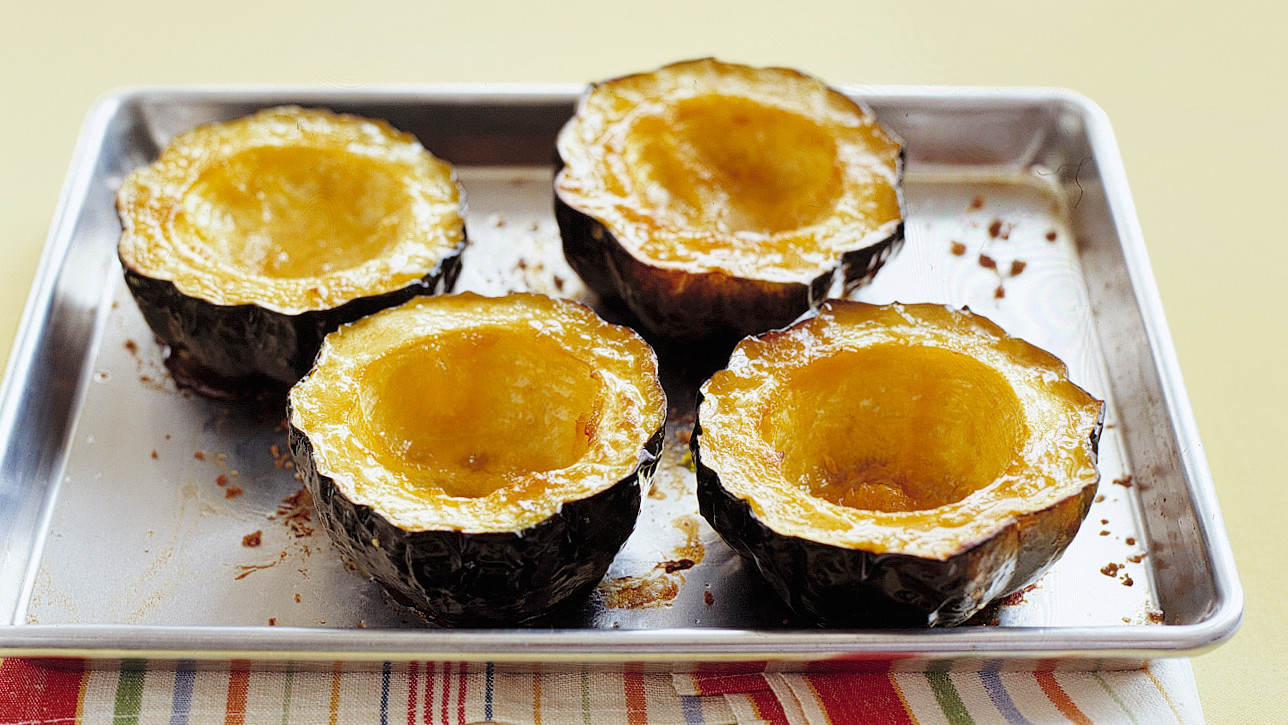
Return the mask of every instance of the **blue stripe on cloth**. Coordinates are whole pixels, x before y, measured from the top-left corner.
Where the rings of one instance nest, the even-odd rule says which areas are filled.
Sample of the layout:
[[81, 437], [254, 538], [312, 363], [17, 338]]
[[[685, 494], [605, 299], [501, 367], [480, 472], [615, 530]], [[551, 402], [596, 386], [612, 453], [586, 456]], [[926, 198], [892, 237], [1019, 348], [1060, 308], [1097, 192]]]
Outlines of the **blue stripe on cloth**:
[[193, 661], [183, 660], [177, 663], [176, 667], [174, 688], [170, 721], [170, 725], [187, 725], [191, 713], [192, 699], [196, 674]]
[[700, 696], [686, 695], [680, 695], [680, 703], [681, 709], [686, 725], [703, 725], [706, 721], [703, 711]]
[[489, 721], [493, 719], [494, 672], [494, 664], [490, 662], [486, 664], [485, 677], [485, 690], [484, 713], [484, 719]]
[[380, 721], [381, 725], [388, 725], [388, 718], [389, 700], [391, 676], [391, 662], [384, 662], [382, 668], [381, 694], [380, 711]]
[[1006, 689], [999, 672], [995, 670], [986, 670], [979, 673], [980, 678], [991, 701], [1010, 725], [1032, 725], [1029, 721], [1021, 714]]

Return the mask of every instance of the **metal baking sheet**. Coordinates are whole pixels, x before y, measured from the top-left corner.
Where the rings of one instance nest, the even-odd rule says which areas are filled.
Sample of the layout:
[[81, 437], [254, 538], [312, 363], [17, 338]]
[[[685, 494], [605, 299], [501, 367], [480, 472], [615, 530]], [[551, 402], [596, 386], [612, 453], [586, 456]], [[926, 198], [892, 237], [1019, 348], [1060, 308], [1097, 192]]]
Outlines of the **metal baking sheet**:
[[917, 668], [949, 660], [960, 666], [1131, 668], [1151, 657], [1189, 655], [1215, 646], [1235, 632], [1242, 614], [1242, 596], [1205, 460], [1170, 343], [1110, 125], [1096, 105], [1072, 93], [1047, 89], [849, 88], [906, 142], [907, 243], [872, 284], [852, 296], [869, 301], [934, 301], [968, 306], [1068, 362], [1074, 380], [1109, 403], [1101, 450], [1102, 484], [1090, 515], [1065, 557], [1034, 586], [955, 629], [854, 631], [822, 628], [792, 616], [700, 519], [684, 448], [692, 413], [692, 389], [680, 382], [669, 390], [673, 411], [665, 458], [633, 535], [592, 598], [540, 623], [512, 629], [452, 630], [428, 626], [392, 605], [373, 584], [345, 568], [311, 515], [286, 449], [281, 412], [212, 402], [176, 389], [123, 282], [116, 256], [115, 190], [128, 170], [151, 161], [174, 134], [204, 122], [234, 118], [264, 107], [290, 102], [385, 118], [457, 166], [468, 199], [469, 248], [458, 287], [490, 294], [525, 288], [595, 302], [562, 260], [551, 197], [553, 139], [582, 89], [569, 86], [413, 86], [354, 91], [307, 88], [137, 89], [108, 96], [92, 110], [85, 124], [5, 378], [0, 418], [0, 654], [44, 657], [373, 662], [430, 658], [508, 663], [652, 663], [660, 667]]

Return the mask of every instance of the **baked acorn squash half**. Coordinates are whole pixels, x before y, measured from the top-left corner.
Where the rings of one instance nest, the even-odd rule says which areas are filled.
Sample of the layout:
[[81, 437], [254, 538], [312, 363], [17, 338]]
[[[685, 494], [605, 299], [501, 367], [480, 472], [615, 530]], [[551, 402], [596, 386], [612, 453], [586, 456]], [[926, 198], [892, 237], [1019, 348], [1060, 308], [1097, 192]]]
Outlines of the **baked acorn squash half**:
[[599, 296], [622, 301], [652, 340], [731, 344], [743, 336], [786, 325], [833, 295], [867, 282], [904, 238], [901, 199], [902, 153], [900, 142], [879, 124], [868, 109], [816, 79], [790, 69], [746, 67], [703, 58], [591, 85], [557, 139], [556, 214], [568, 263]]
[[1098, 486], [1097, 451], [1103, 404], [1068, 379], [1065, 365], [1052, 355], [1007, 334], [990, 320], [970, 312], [933, 304], [881, 305], [829, 300], [815, 315], [790, 327], [741, 341], [727, 365], [702, 385], [692, 450], [696, 463], [700, 509], [716, 531], [760, 573], [795, 612], [827, 624], [854, 627], [953, 625], [967, 620], [993, 600], [1016, 591], [1040, 575], [1062, 554], [1087, 514]]
[[312, 371], [288, 393], [289, 444], [323, 524], [345, 559], [382, 585], [394, 600], [443, 625], [516, 624], [592, 591], [631, 532], [641, 504], [641, 482], [650, 478], [661, 450], [667, 406], [653, 351], [632, 329], [606, 323], [586, 306], [526, 292], [495, 298], [463, 293], [418, 298], [340, 328], [326, 338]]
[[240, 119], [206, 125], [177, 136], [154, 163], [131, 172], [118, 192], [117, 204], [123, 232], [117, 249], [127, 284], [149, 326], [166, 348], [166, 363], [178, 383], [215, 398], [270, 392], [281, 395], [308, 370], [324, 335], [342, 324], [418, 295], [451, 290], [466, 241], [463, 219], [463, 193], [451, 165], [431, 155], [413, 136], [395, 130], [383, 121], [288, 106], [265, 110]]

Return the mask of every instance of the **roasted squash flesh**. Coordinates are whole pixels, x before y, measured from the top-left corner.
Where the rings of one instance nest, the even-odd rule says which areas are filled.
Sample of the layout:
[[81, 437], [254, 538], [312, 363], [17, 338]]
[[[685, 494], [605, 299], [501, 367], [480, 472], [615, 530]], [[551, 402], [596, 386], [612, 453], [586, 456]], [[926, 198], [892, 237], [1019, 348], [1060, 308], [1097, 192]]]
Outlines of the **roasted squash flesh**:
[[222, 160], [202, 173], [182, 199], [182, 211], [174, 218], [175, 229], [184, 237], [201, 240], [217, 264], [240, 270], [242, 274], [280, 279], [310, 278], [353, 269], [389, 253], [408, 230], [408, 212], [414, 198], [404, 179], [376, 160], [321, 149], [268, 147], [250, 149]]
[[659, 265], [778, 281], [811, 277], [835, 264], [839, 254], [902, 219], [896, 182], [900, 145], [859, 106], [810, 77], [782, 69], [755, 69], [700, 60], [600, 84], [593, 89], [571, 125], [561, 135], [559, 150], [564, 165], [555, 186], [562, 200], [604, 221], [619, 242], [640, 258]]
[[543, 473], [571, 466], [588, 452], [597, 421], [603, 411], [605, 390], [600, 379], [587, 362], [548, 342], [484, 327], [445, 335], [426, 344], [409, 345], [379, 357], [359, 375], [359, 429], [372, 436], [367, 445], [380, 445], [390, 461], [401, 463], [409, 479], [432, 480], [449, 495], [471, 497], [487, 495], [528, 473]]
[[[886, 343], [817, 360], [783, 380], [788, 392], [760, 424], [760, 435], [774, 450], [783, 452], [782, 475], [810, 494], [853, 509], [880, 511], [922, 511], [958, 502], [994, 481], [1010, 466], [1027, 431], [1019, 399], [1001, 374], [967, 355], [939, 348]], [[978, 415], [981, 410], [992, 411], [989, 417]]]
[[722, 479], [725, 487], [748, 501], [770, 526], [794, 532], [806, 531], [837, 545], [941, 558], [1009, 523], [1012, 517], [1052, 504], [1099, 481], [1091, 439], [1099, 427], [1101, 403], [1067, 379], [1063, 364], [1048, 353], [1009, 336], [984, 318], [937, 305], [876, 306], [829, 300], [819, 315], [808, 322], [741, 342], [727, 369], [717, 372], [704, 387], [701, 413], [704, 463], [718, 469], [727, 466], [736, 474]]
[[294, 426], [310, 435], [319, 468], [356, 502], [371, 506], [407, 530], [443, 527], [472, 531], [516, 530], [535, 523], [557, 511], [562, 501], [586, 496], [627, 476], [640, 465], [643, 447], [664, 423], [665, 397], [657, 380], [656, 358], [644, 342], [627, 329], [609, 326], [583, 306], [530, 294], [491, 299], [468, 293], [418, 299], [343, 327], [328, 336], [312, 372], [289, 394]]
[[[708, 229], [717, 233], [694, 241], [712, 246], [722, 242], [738, 244], [738, 234], [768, 236], [814, 224], [831, 212], [842, 192], [842, 166], [835, 141], [821, 124], [803, 115], [741, 98], [714, 94], [688, 99], [656, 109], [656, 115], [641, 114], [624, 132], [625, 160], [637, 188], [650, 188], [654, 193], [642, 200], [658, 226], [679, 229]], [[674, 259], [685, 250], [655, 243], [644, 247], [661, 259]]]

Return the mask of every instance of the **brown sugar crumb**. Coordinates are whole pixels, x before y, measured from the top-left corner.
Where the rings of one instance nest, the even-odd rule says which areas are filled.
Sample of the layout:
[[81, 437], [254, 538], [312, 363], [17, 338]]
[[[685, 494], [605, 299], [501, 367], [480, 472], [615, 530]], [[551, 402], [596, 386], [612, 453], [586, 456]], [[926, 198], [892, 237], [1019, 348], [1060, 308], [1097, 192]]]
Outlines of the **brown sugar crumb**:
[[1026, 269], [1027, 263], [1021, 260], [1013, 260], [1011, 263], [1009, 274], [1012, 278], [1020, 274]]
[[712, 605], [714, 601], [714, 596], [710, 590], [704, 592], [704, 603], [708, 606]]
[[972, 209], [979, 209], [983, 207], [985, 202], [984, 198], [980, 195], [976, 195], [972, 200], [970, 207]]
[[1100, 569], [1099, 571], [1106, 576], [1112, 577], [1116, 577], [1119, 570], [1122, 568], [1120, 564], [1114, 563], [1109, 563]]
[[228, 476], [225, 474], [220, 474], [216, 479], [216, 484], [221, 487], [228, 485]]
[[245, 535], [242, 540], [242, 546], [252, 548], [260, 546], [262, 542], [262, 530], [257, 530], [249, 534]]
[[1111, 533], [1107, 530], [1101, 530], [1099, 533], [1100, 536], [1107, 536]]
[[1057, 234], [1055, 230], [1050, 230], [1045, 234], [1045, 239], [1050, 242], [1054, 242], [1057, 238]]
[[607, 607], [622, 609], [635, 609], [665, 607], [679, 594], [679, 583], [675, 577], [645, 575], [607, 579], [599, 585], [599, 593]]
[[1106, 500], [1106, 497], [1102, 494], [1100, 494], [1095, 497], [1095, 503], [1100, 503]]
[[159, 457], [157, 450], [153, 449], [151, 452], [150, 457], [155, 460]]
[[688, 570], [697, 564], [691, 559], [685, 558], [673, 561], [662, 562], [662, 567], [665, 572], [669, 574], [677, 571]]
[[1114, 479], [1113, 482], [1114, 484], [1129, 488], [1133, 485], [1133, 478], [1130, 474], [1122, 477]]
[[301, 488], [293, 494], [281, 500], [276, 511], [276, 516], [281, 517], [294, 536], [300, 538], [312, 535], [314, 530], [312, 526], [312, 494], [305, 488]]
[[1130, 546], [1134, 546], [1136, 543], [1136, 539], [1133, 537], [1128, 537], [1125, 539], [1125, 543]]
[[1011, 230], [1011, 225], [1005, 223], [1000, 219], [994, 219], [990, 224], [988, 228], [988, 232], [991, 238], [1004, 240], [1009, 239], [1009, 235]]
[[1002, 299], [1006, 297], [1005, 288], [999, 284], [994, 292], [994, 299]]
[[276, 618], [269, 618], [268, 622], [269, 626], [276, 626], [277, 622]]
[[299, 593], [295, 593], [294, 596], [294, 600], [297, 604], [301, 602], [301, 596]]
[[1128, 575], [1124, 575], [1122, 580], [1123, 586], [1130, 587], [1134, 585], [1134, 580]]
[[225, 491], [225, 497], [229, 499], [239, 496], [243, 493], [243, 489], [238, 486], [234, 484], [227, 487]]
[[963, 243], [955, 240], [951, 241], [950, 250], [953, 255], [960, 256], [964, 256], [967, 250], [967, 246]]
[[988, 269], [997, 269], [997, 262], [991, 257], [987, 255], [981, 254], [978, 259], [978, 262], [981, 267]]
[[125, 349], [131, 353], [137, 353], [138, 349], [138, 343], [132, 339], [126, 339], [123, 345]]
[[1106, 519], [1101, 518], [1100, 522], [1102, 525], [1106, 525], [1110, 522]]
[[274, 464], [275, 468], [291, 470], [294, 466], [292, 459], [292, 455], [290, 451], [282, 451], [277, 444], [271, 444], [269, 451], [274, 460]]
[[1004, 606], [1012, 606], [1022, 603], [1026, 594], [1032, 591], [1036, 588], [1037, 584], [1031, 584], [1019, 590], [998, 600], [998, 604]]
[[1144, 552], [1127, 557], [1127, 560], [1132, 563], [1140, 563], [1146, 556]]
[[1163, 612], [1159, 610], [1151, 610], [1146, 613], [1146, 617], [1149, 622], [1157, 624], [1163, 623], [1165, 619], [1165, 616]]
[[205, 460], [205, 451], [195, 451], [194, 454], [194, 458], [197, 460]]

